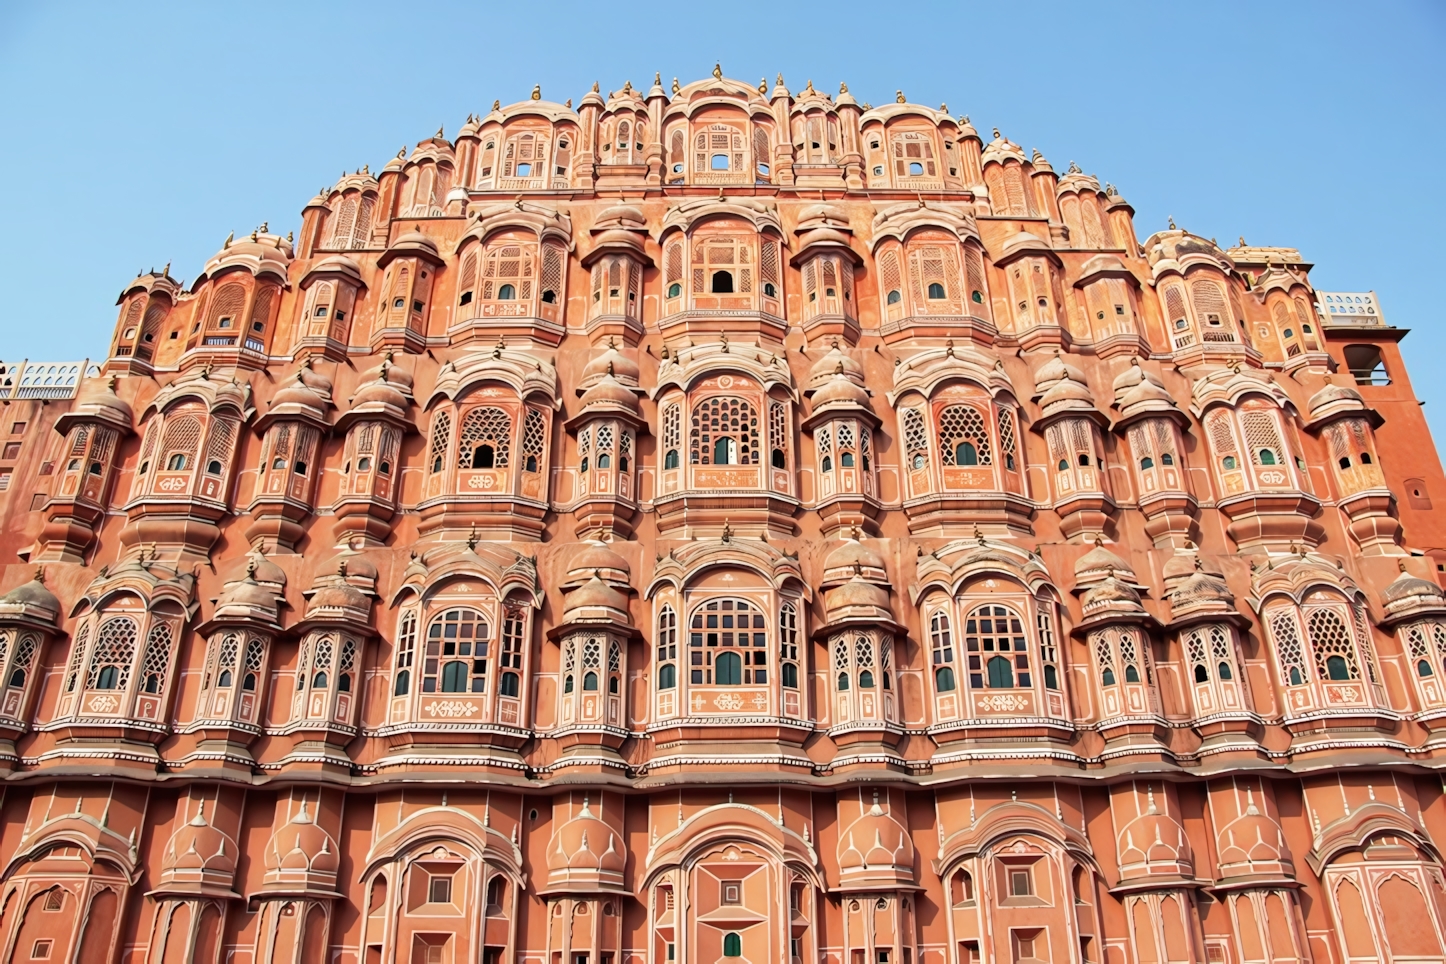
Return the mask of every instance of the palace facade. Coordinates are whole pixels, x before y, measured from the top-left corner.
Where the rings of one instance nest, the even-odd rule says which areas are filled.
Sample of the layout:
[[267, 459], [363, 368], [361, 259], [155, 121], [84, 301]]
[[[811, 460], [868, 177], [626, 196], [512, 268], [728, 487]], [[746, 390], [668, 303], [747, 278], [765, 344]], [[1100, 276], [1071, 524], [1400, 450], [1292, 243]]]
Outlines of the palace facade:
[[1392, 328], [1372, 295], [1317, 292], [1296, 248], [1220, 244], [1171, 225], [1140, 240], [1130, 204], [1110, 185], [932, 107], [723, 78], [501, 105], [318, 192], [294, 229], [234, 233], [190, 284], [153, 270], [125, 284], [105, 360], [0, 370], [0, 770], [0, 958], [94, 964], [669, 964], [1251, 964], [1440, 961], [1446, 953], [1446, 593], [1446, 520], [1432, 511], [1446, 484]]

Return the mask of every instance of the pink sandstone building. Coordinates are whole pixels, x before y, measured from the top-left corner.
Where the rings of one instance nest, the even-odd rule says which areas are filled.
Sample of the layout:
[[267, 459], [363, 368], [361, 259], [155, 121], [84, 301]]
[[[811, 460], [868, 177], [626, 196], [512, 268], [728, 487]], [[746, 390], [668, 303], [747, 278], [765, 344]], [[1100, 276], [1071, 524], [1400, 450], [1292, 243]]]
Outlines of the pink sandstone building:
[[932, 107], [728, 79], [707, 79], [500, 106], [324, 189], [304, 206], [298, 230], [233, 234], [190, 284], [152, 270], [125, 284], [104, 361], [0, 366], [0, 863], [0, 960], [127, 964], [1231, 964], [1439, 962], [1446, 956], [1446, 593], [1446, 520], [1432, 511], [1446, 484], [1391, 327], [1371, 294], [1317, 292], [1296, 248], [1221, 245], [1173, 226], [1139, 239], [1130, 204], [1111, 186]]

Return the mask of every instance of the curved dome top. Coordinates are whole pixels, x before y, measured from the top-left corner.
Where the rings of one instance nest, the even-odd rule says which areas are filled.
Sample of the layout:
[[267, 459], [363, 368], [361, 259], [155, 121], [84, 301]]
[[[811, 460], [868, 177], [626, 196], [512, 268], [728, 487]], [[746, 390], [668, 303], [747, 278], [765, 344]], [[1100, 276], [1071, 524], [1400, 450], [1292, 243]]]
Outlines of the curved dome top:
[[162, 874], [182, 875], [208, 873], [222, 875], [228, 878], [235, 871], [239, 852], [237, 846], [225, 833], [206, 821], [202, 800], [192, 818], [175, 831], [168, 842], [162, 860]]
[[1114, 573], [1125, 573], [1133, 577], [1134, 571], [1127, 561], [1107, 548], [1101, 543], [1097, 543], [1095, 547], [1077, 560], [1074, 566], [1076, 580], [1082, 582], [1102, 579]]
[[605, 373], [602, 378], [584, 392], [581, 401], [583, 411], [596, 408], [609, 409], [620, 409], [641, 418], [642, 411], [637, 396], [610, 373]]
[[336, 874], [339, 864], [338, 849], [328, 833], [317, 824], [308, 811], [308, 801], [303, 797], [300, 807], [290, 820], [273, 834], [266, 848], [264, 862], [268, 872], [303, 874]]
[[588, 388], [596, 381], [609, 374], [623, 384], [633, 388], [638, 387], [641, 373], [639, 364], [610, 343], [605, 350], [586, 364], [582, 370], [580, 386], [584, 389]]
[[849, 378], [840, 365], [831, 379], [824, 384], [812, 397], [815, 412], [823, 407], [869, 407], [869, 397], [865, 389]]
[[298, 406], [315, 409], [324, 409], [329, 403], [333, 388], [331, 379], [313, 369], [308, 359], [296, 372], [292, 380], [279, 389], [273, 399], [273, 408], [282, 405]]
[[886, 567], [884, 558], [876, 551], [857, 539], [848, 539], [827, 554], [824, 563], [824, 570], [856, 569], [885, 571]]
[[912, 879], [915, 849], [907, 830], [889, 813], [880, 806], [876, 791], [873, 803], [859, 818], [841, 830], [837, 850], [837, 856], [841, 874], [851, 879], [863, 874], [904, 875]]
[[20, 609], [27, 614], [54, 621], [60, 616], [61, 604], [58, 598], [43, 584], [41, 571], [37, 570], [31, 581], [22, 584], [11, 590], [1, 600], [6, 606]]
[[76, 401], [76, 409], [83, 409], [87, 414], [101, 417], [130, 428], [134, 420], [133, 411], [130, 405], [115, 394], [115, 377], [88, 380]]
[[630, 565], [604, 542], [584, 542], [580, 550], [570, 554], [567, 571], [569, 580], [586, 581], [596, 575], [601, 578], [629, 580], [630, 574]]
[[550, 877], [561, 875], [594, 874], [620, 877], [626, 865], [626, 848], [620, 834], [591, 810], [589, 800], [585, 797], [581, 810], [560, 825], [548, 845], [547, 862]]
[[849, 379], [862, 385], [864, 377], [863, 366], [848, 353], [841, 349], [835, 340], [831, 350], [810, 366], [805, 382], [805, 391], [811, 392], [816, 391], [833, 380], [834, 376], [841, 371]]
[[1403, 568], [1398, 576], [1380, 592], [1384, 604], [1397, 604], [1409, 599], [1417, 599], [1430, 602], [1435, 605], [1446, 604], [1446, 593], [1434, 583], [1411, 574]]
[[591, 578], [579, 588], [568, 593], [563, 610], [563, 623], [579, 618], [605, 618], [620, 613], [626, 616], [628, 609], [628, 601], [626, 596], [603, 581], [596, 571]]

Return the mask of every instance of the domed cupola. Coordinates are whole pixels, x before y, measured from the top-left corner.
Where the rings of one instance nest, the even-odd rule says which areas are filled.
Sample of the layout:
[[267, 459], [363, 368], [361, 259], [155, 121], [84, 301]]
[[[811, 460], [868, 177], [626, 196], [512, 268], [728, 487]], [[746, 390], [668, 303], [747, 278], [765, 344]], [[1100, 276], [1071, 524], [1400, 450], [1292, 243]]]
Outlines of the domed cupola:
[[581, 547], [567, 553], [567, 575], [562, 587], [566, 589], [578, 588], [596, 576], [616, 588], [627, 588], [630, 584], [630, 565], [606, 543], [599, 541], [582, 542]]
[[337, 880], [340, 855], [338, 846], [329, 833], [318, 824], [309, 810], [309, 801], [305, 797], [289, 820], [273, 833], [264, 850], [265, 872], [261, 889], [265, 895], [325, 896], [337, 897]]
[[546, 893], [624, 893], [624, 874], [627, 850], [620, 833], [591, 808], [590, 797], [584, 796], [581, 808], [561, 822], [549, 841], [546, 853], [548, 875]]
[[1388, 627], [1418, 618], [1446, 616], [1446, 594], [1436, 583], [1411, 574], [1402, 559], [1398, 564], [1399, 576], [1381, 591], [1380, 596], [1384, 615], [1380, 625]]
[[841, 347], [835, 338], [829, 351], [810, 366], [803, 387], [804, 395], [811, 395], [833, 381], [836, 375], [842, 374], [849, 380], [862, 387], [864, 380], [863, 366]]
[[872, 582], [888, 585], [889, 581], [884, 557], [861, 540], [859, 530], [852, 529], [844, 540], [824, 557], [822, 588], [833, 588], [859, 575]]
[[614, 340], [610, 338], [604, 350], [585, 365], [582, 371], [577, 390], [580, 395], [604, 378], [609, 375], [631, 390], [640, 392], [640, 368], [637, 362], [615, 346]]
[[1035, 373], [1036, 394], [1033, 399], [1038, 402], [1046, 418], [1052, 418], [1072, 412], [1086, 413], [1093, 418], [1100, 417], [1091, 392], [1082, 372], [1064, 359], [1063, 355], [1058, 352]]
[[841, 825], [837, 853], [841, 890], [913, 887], [915, 883], [915, 849], [907, 829], [893, 816], [891, 795], [889, 810], [880, 805], [880, 791], [874, 790], [871, 803], [853, 821]]
[[149, 896], [204, 896], [235, 899], [239, 897], [232, 889], [240, 849], [232, 838], [208, 821], [205, 814], [205, 800], [197, 802], [196, 813], [173, 833], [163, 852], [160, 877], [157, 888]]
[[52, 630], [58, 625], [62, 609], [60, 601], [43, 583], [43, 568], [37, 567], [30, 581], [23, 583], [0, 597], [0, 620], [12, 623], [21, 623]]
[[566, 626], [576, 624], [613, 624], [621, 626], [630, 625], [627, 596], [602, 580], [600, 571], [595, 571], [592, 577], [581, 586], [568, 592], [564, 606], [561, 625]]
[[[1158, 805], [1155, 788], [1147, 784], [1143, 810], [1125, 822], [1117, 840], [1122, 880], [1131, 882], [1143, 879], [1159, 882], [1194, 882], [1193, 857], [1186, 833], [1177, 819]], [[1122, 799], [1138, 804], [1139, 792], [1125, 789], [1116, 793], [1117, 807]], [[1162, 786], [1160, 792], [1166, 799], [1168, 805], [1174, 802], [1174, 795]]]

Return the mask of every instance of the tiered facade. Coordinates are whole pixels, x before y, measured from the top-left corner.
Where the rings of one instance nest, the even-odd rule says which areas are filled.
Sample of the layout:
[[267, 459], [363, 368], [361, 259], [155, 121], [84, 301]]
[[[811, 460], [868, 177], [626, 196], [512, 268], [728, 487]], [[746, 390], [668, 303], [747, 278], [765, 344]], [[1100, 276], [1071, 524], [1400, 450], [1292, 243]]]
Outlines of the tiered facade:
[[936, 109], [727, 78], [495, 106], [317, 194], [294, 231], [233, 235], [190, 285], [152, 270], [124, 286], [108, 359], [74, 391], [2, 387], [4, 565], [0, 617], [0, 959], [185, 964], [666, 964], [671, 961], [806, 964], [1131, 964], [1440, 961], [1446, 953], [1446, 782], [1446, 523], [1431, 510], [1446, 484], [1401, 362], [1400, 330], [1315, 293], [1296, 249], [1221, 245], [1173, 227], [1138, 240], [1131, 207], [1112, 187]]

